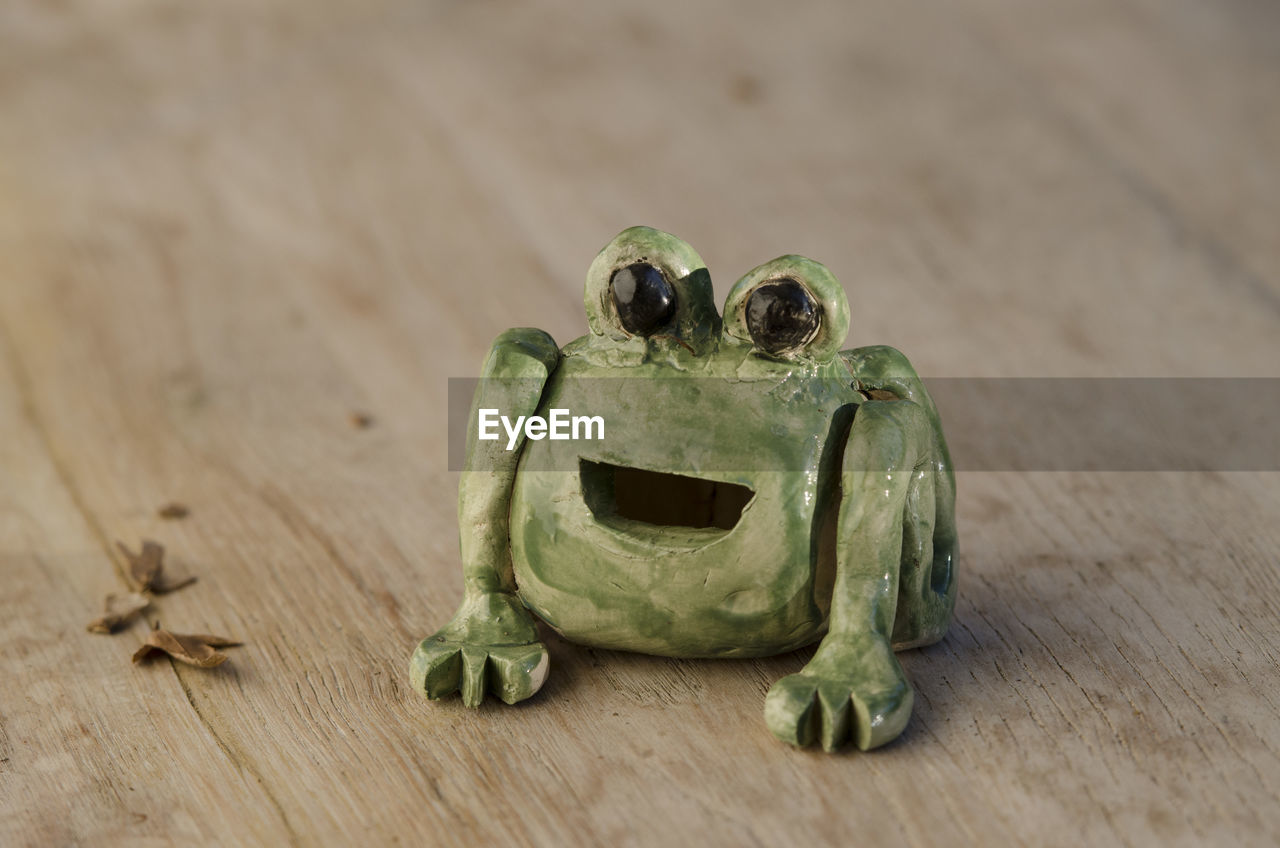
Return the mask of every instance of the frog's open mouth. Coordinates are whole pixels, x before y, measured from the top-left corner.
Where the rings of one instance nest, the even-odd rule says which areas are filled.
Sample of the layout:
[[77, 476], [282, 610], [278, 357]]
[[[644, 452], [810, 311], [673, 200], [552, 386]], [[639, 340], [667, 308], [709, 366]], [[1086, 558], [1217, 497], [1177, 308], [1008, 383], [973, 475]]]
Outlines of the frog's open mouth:
[[720, 535], [735, 527], [755, 493], [748, 487], [732, 483], [648, 470], [580, 459], [580, 475], [584, 500], [597, 519], [609, 524], [626, 526], [633, 522], [658, 527], [692, 528]]

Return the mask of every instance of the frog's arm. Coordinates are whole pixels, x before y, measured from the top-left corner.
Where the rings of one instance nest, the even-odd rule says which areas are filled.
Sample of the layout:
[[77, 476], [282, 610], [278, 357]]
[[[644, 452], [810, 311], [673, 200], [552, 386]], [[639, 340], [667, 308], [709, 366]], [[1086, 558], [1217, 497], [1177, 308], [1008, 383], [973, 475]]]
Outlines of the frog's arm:
[[473, 401], [469, 425], [467, 464], [460, 480], [458, 510], [464, 585], [463, 603], [448, 625], [419, 644], [410, 662], [412, 686], [434, 700], [460, 689], [465, 705], [478, 706], [487, 690], [509, 704], [528, 698], [540, 688], [548, 670], [548, 652], [538, 640], [532, 616], [516, 595], [509, 548], [508, 512], [517, 465], [524, 445], [523, 435], [511, 451], [505, 433], [497, 440], [479, 440], [478, 410], [495, 408], [510, 419], [535, 413], [548, 378], [558, 364], [559, 350], [550, 336], [541, 330], [523, 328], [506, 331], [496, 339], [486, 360]]
[[[863, 751], [887, 743], [900, 734], [910, 715], [914, 695], [893, 652], [899, 608], [921, 606], [903, 596], [918, 591], [902, 580], [912, 563], [933, 565], [935, 541], [942, 533], [948, 584], [940, 596], [932, 579], [921, 589], [936, 599], [923, 614], [913, 612], [930, 635], [946, 626], [955, 597], [949, 569], [954, 542], [950, 465], [940, 453], [936, 413], [915, 374], [892, 368], [881, 374], [869, 368], [866, 379], [881, 385], [865, 387], [889, 393], [859, 405], [846, 439], [842, 461], [836, 572], [828, 634], [804, 669], [777, 682], [768, 695], [765, 720], [777, 737], [801, 746], [817, 740], [830, 751], [851, 737]], [[881, 365], [889, 356], [883, 353], [874, 360]]]

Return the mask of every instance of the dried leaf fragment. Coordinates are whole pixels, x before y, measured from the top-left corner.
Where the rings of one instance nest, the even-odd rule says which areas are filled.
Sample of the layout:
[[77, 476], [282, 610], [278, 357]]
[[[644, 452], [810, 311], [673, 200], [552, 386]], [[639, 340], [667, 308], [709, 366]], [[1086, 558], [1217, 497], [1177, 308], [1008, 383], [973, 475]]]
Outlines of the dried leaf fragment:
[[196, 582], [198, 578], [194, 575], [189, 575], [178, 579], [171, 583], [166, 582], [162, 583], [158, 581], [150, 587], [150, 591], [154, 594], [161, 595], [173, 592], [192, 584]]
[[129, 575], [138, 591], [143, 592], [150, 590], [155, 582], [159, 577], [163, 569], [164, 548], [160, 544], [150, 540], [143, 540], [141, 552], [136, 555], [121, 542], [117, 541], [117, 546], [129, 565]]
[[143, 540], [142, 549], [139, 554], [134, 554], [121, 542], [117, 541], [117, 546], [128, 562], [130, 577], [139, 592], [152, 592], [156, 594], [166, 594], [185, 587], [195, 582], [197, 578], [193, 575], [181, 578], [171, 583], [162, 583], [161, 578], [164, 568], [164, 547], [158, 543], [150, 540]]
[[232, 639], [228, 637], [206, 634], [190, 634], [183, 638], [196, 639], [212, 647], [234, 647], [244, 645], [242, 641]]
[[170, 502], [157, 510], [158, 516], [164, 519], [173, 520], [185, 518], [190, 514], [190, 509], [184, 504], [177, 502]]
[[149, 606], [151, 598], [141, 593], [129, 593], [121, 595], [111, 594], [106, 595], [104, 614], [88, 624], [87, 629], [91, 633], [110, 634], [120, 628]]
[[226, 661], [228, 656], [214, 648], [236, 646], [243, 643], [229, 638], [205, 634], [175, 634], [163, 629], [157, 629], [150, 632], [143, 644], [131, 658], [136, 663], [163, 652], [176, 660], [195, 666], [205, 668], [215, 667]]

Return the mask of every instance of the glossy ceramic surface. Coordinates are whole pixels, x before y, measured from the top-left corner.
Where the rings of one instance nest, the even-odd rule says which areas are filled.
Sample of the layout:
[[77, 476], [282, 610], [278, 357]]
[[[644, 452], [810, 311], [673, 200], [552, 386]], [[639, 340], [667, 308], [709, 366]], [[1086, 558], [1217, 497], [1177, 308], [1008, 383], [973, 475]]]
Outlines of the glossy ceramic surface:
[[[419, 645], [410, 664], [413, 686], [434, 699], [459, 690], [472, 706], [488, 691], [510, 704], [536, 693], [549, 667], [534, 626], [535, 614], [567, 638], [583, 644], [681, 657], [754, 656], [786, 651], [822, 639], [805, 669], [774, 684], [765, 703], [766, 724], [782, 740], [834, 749], [847, 740], [868, 749], [896, 738], [909, 717], [913, 695], [893, 650], [937, 641], [945, 632], [955, 600], [954, 478], [936, 410], [906, 357], [886, 346], [840, 351], [850, 320], [844, 290], [824, 266], [802, 257], [784, 256], [750, 271], [728, 292], [722, 318], [714, 304], [709, 273], [695, 252], [674, 236], [639, 226], [623, 232], [598, 255], [588, 273], [584, 299], [591, 333], [560, 348], [541, 330], [520, 329], [501, 334], [490, 351], [476, 395], [458, 506], [466, 596], [452, 622]], [[524, 439], [514, 448], [477, 438], [476, 417], [481, 408], [500, 409], [504, 415], [543, 415], [558, 408], [601, 416], [606, 434], [600, 441]]]

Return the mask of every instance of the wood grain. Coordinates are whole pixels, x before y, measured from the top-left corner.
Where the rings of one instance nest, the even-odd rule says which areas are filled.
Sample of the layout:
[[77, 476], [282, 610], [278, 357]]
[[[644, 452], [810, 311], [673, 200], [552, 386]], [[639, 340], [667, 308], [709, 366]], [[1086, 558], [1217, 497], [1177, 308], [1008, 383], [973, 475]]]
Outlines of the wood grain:
[[[644, 222], [682, 235], [706, 258], [721, 297], [738, 274], [781, 252], [814, 255], [845, 281], [855, 316], [849, 344], [895, 344], [928, 376], [1280, 376], [1280, 109], [1280, 19], [1271, 3], [1132, 0], [1030, 6], [1005, 2], [644, 5], [233, 2], [207, 3], [10, 3], [0, 14], [0, 437], [0, 842], [7, 844], [838, 844], [1275, 844], [1280, 838], [1280, 481], [1274, 473], [963, 473], [960, 477], [961, 586], [955, 626], [943, 643], [902, 657], [919, 696], [902, 740], [872, 755], [825, 756], [776, 744], [760, 718], [767, 686], [802, 665], [806, 652], [759, 661], [683, 662], [582, 649], [549, 636], [553, 674], [540, 696], [518, 707], [429, 704], [405, 688], [411, 645], [446, 619], [461, 594], [454, 495], [445, 449], [447, 377], [473, 376], [492, 337], [509, 326], [541, 326], [563, 343], [585, 331], [580, 283], [593, 253], [624, 226]], [[219, 669], [128, 663], [145, 624], [112, 638], [83, 632], [107, 592], [124, 589], [114, 542], [156, 538], [199, 583], [158, 600], [151, 622], [246, 640]], [[185, 520], [162, 520], [155, 510], [176, 499], [192, 510]]]

